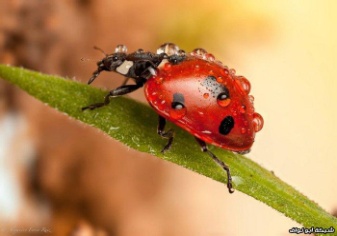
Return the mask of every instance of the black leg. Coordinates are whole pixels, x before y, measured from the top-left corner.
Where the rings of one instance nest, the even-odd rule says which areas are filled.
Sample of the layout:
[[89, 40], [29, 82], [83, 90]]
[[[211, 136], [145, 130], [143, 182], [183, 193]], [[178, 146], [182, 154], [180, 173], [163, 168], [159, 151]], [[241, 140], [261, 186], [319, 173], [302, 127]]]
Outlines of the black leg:
[[142, 84], [137, 84], [135, 85], [123, 85], [115, 89], [110, 91], [105, 97], [104, 101], [105, 102], [92, 104], [88, 106], [82, 108], [82, 112], [83, 111], [88, 109], [93, 110], [100, 107], [107, 105], [110, 103], [110, 98], [119, 96], [127, 94], [132, 92], [136, 90], [141, 87], [142, 87]]
[[89, 79], [88, 84], [90, 84], [97, 78], [99, 74], [103, 71], [102, 68], [99, 67], [93, 74], [91, 78]]
[[125, 86], [130, 78], [128, 77], [126, 77], [121, 86]]
[[174, 135], [174, 131], [171, 129], [167, 131], [164, 131], [166, 123], [165, 117], [159, 116], [159, 121], [158, 125], [157, 132], [162, 138], [168, 139], [168, 142], [161, 151], [163, 153], [169, 149], [171, 147], [173, 140]]
[[232, 179], [229, 168], [226, 164], [216, 157], [213, 153], [208, 150], [206, 143], [202, 140], [196, 137], [195, 137], [197, 141], [201, 147], [203, 152], [207, 152], [210, 157], [221, 167], [227, 172], [227, 186], [229, 193], [233, 193], [234, 191], [233, 187], [232, 186]]

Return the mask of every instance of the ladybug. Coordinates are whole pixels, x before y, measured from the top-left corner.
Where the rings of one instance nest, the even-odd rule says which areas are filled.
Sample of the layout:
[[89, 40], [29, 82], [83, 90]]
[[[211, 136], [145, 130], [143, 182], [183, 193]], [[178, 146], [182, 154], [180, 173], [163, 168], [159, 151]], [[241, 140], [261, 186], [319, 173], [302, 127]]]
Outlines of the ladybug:
[[97, 63], [98, 68], [93, 74], [88, 83], [92, 83], [102, 71], [113, 71], [133, 80], [135, 84], [127, 85], [125, 81], [122, 86], [112, 90], [105, 96], [104, 102], [93, 104], [82, 108], [82, 110], [92, 110], [109, 104], [111, 98], [130, 93], [144, 85], [145, 96], [149, 103], [159, 116], [157, 132], [162, 138], [169, 140], [162, 150], [163, 153], [171, 147], [174, 135], [173, 129], [165, 130], [166, 120], [170, 121], [184, 129], [194, 136], [202, 151], [207, 153], [214, 161], [227, 172], [227, 187], [230, 193], [233, 193], [232, 180], [229, 167], [208, 150], [206, 143], [242, 154], [248, 153], [254, 141], [255, 133], [261, 130], [263, 126], [263, 117], [254, 111], [253, 103], [254, 97], [249, 94], [251, 86], [249, 82], [245, 77], [236, 75], [234, 69], [229, 69], [203, 49], [198, 48], [187, 54], [173, 43], [166, 43], [159, 47], [156, 53], [146, 52], [141, 49], [128, 55], [126, 46], [118, 45], [113, 54], [105, 54], [104, 58]]

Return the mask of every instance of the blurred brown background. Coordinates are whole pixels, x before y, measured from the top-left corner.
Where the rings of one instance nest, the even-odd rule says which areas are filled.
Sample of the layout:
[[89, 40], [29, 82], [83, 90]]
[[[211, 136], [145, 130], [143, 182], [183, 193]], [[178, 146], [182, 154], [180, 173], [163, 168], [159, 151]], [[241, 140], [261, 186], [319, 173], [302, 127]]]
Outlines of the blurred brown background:
[[[111, 53], [117, 44], [126, 44], [130, 52], [140, 48], [153, 51], [164, 42], [174, 42], [187, 51], [201, 46], [251, 81], [256, 110], [265, 118], [265, 127], [258, 135], [253, 150], [248, 156], [274, 172], [281, 178], [317, 202], [330, 213], [337, 208], [337, 187], [334, 182], [337, 165], [336, 124], [337, 26], [337, 1], [310, 2], [306, 1], [229, 1], [225, 0], [139, 1], [78, 0], [74, 1], [0, 0], [0, 62], [69, 77], [86, 82], [95, 68], [95, 62], [102, 57], [101, 53], [92, 49], [96, 45]], [[18, 233], [22, 235], [115, 235], [119, 236], [144, 235], [288, 235], [288, 230], [297, 224], [274, 210], [237, 191], [233, 195], [229, 195], [225, 186], [192, 172], [145, 154], [131, 150], [91, 128], [68, 118], [41, 103], [0, 79], [0, 236]], [[95, 82], [95, 86], [111, 89], [121, 84], [124, 79], [117, 75], [106, 73]], [[145, 102], [142, 90], [129, 95], [134, 98]], [[29, 229], [37, 232], [21, 232]]]

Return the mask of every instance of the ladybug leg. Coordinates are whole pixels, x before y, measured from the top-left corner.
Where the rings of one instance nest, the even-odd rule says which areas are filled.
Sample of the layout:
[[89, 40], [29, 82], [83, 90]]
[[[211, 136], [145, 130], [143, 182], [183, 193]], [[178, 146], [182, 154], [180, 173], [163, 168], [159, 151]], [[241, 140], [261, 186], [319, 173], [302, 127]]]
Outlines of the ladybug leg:
[[134, 91], [143, 86], [143, 84], [139, 83], [140, 84], [132, 85], [123, 85], [115, 89], [110, 91], [105, 97], [104, 101], [105, 102], [92, 104], [88, 106], [82, 108], [82, 112], [83, 111], [88, 109], [93, 110], [97, 108], [102, 107], [109, 104], [110, 102], [110, 98], [115, 97], [116, 97], [130, 93]]
[[157, 129], [157, 133], [163, 138], [168, 139], [168, 141], [167, 143], [161, 151], [161, 153], [163, 153], [168, 150], [171, 146], [173, 141], [174, 135], [174, 131], [171, 129], [167, 131], [164, 131], [166, 123], [166, 119], [164, 117], [160, 116], [159, 117], [158, 121], [159, 120]]
[[128, 81], [130, 78], [129, 77], [125, 77], [125, 78], [121, 86], [122, 86], [126, 85]]
[[208, 150], [206, 143], [202, 140], [196, 137], [195, 137], [203, 152], [207, 152], [210, 157], [221, 167], [227, 172], [227, 186], [229, 193], [233, 193], [234, 191], [233, 187], [232, 186], [232, 178], [231, 176], [229, 167], [223, 162], [215, 156], [212, 152]]

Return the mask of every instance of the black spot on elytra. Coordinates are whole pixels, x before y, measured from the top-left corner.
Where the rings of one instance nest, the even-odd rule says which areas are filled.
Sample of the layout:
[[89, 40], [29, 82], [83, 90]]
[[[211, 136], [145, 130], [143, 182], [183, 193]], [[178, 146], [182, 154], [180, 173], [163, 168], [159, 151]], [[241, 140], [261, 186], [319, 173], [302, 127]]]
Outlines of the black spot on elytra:
[[218, 94], [217, 99], [220, 100], [225, 100], [229, 98], [230, 96], [229, 97], [229, 92], [227, 88], [224, 87], [224, 91]]
[[229, 134], [232, 129], [234, 126], [234, 120], [232, 116], [228, 116], [224, 118], [220, 124], [219, 129], [219, 133], [225, 135]]
[[179, 93], [174, 93], [173, 96], [173, 100], [171, 104], [171, 107], [174, 109], [178, 110], [184, 108], [185, 106], [184, 104], [185, 102], [183, 94]]

